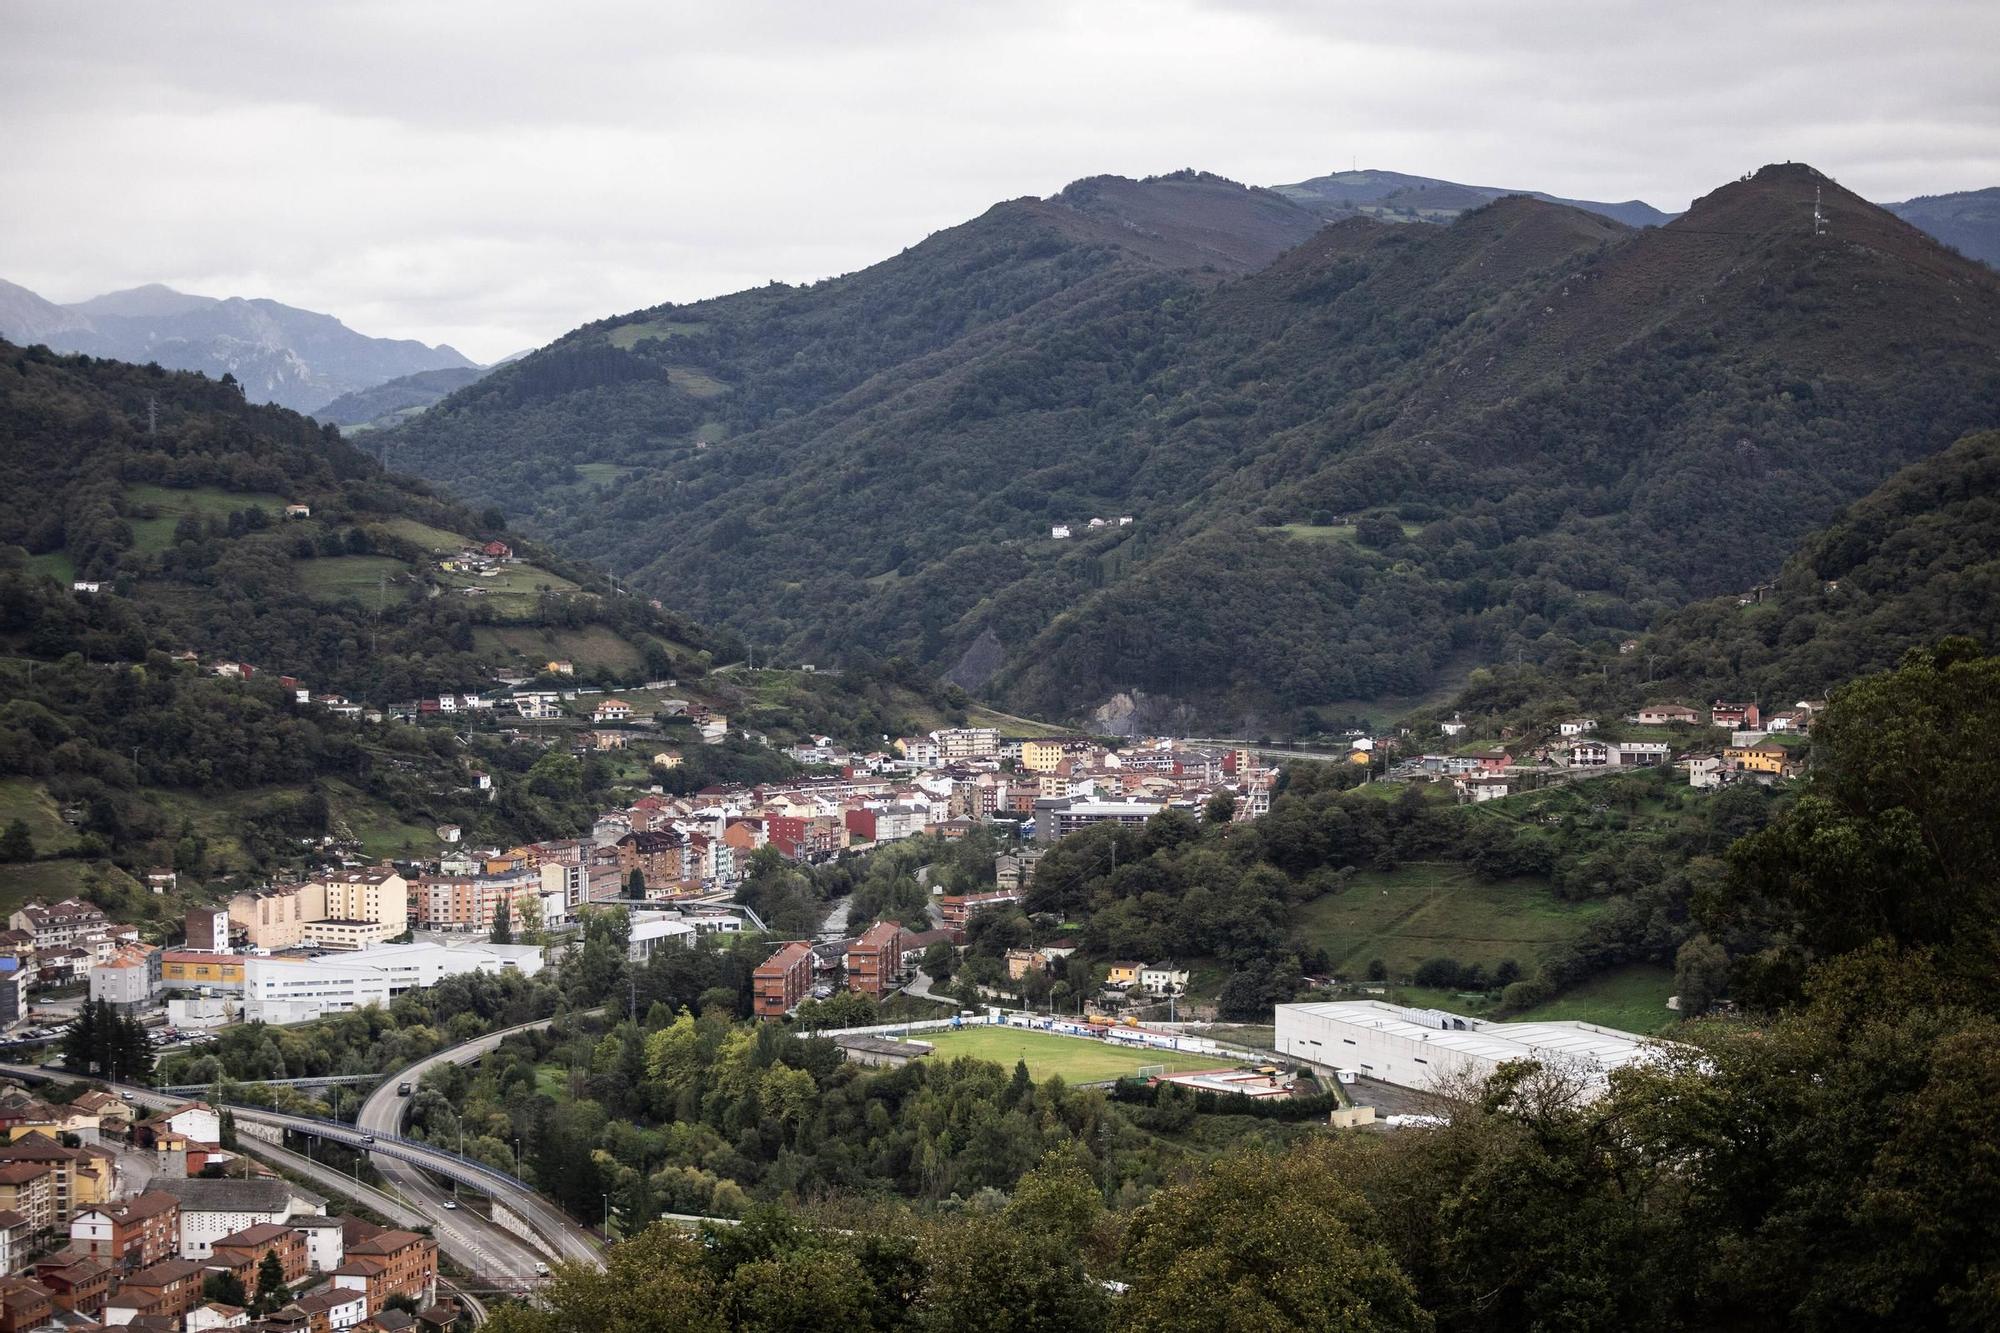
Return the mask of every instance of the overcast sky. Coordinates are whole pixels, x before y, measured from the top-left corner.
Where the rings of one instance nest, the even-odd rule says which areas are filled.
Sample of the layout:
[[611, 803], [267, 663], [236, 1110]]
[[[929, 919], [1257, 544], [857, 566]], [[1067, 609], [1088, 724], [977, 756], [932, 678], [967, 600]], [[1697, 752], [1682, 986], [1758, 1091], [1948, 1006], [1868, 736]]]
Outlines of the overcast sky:
[[265, 296], [333, 314], [366, 333], [447, 341], [482, 361], [542, 343], [590, 318], [765, 282], [809, 280], [865, 266], [1008, 197], [1050, 194], [1078, 176], [1201, 168], [1264, 185], [1355, 165], [1598, 199], [1642, 198], [1666, 210], [1767, 161], [1806, 160], [1877, 201], [2000, 184], [2000, 4], [1979, 0], [1508, 3], [1504, 0], [1208, 0], [1068, 4], [852, 0], [615, 3], [397, 0], [340, 4], [0, 1], [0, 275], [62, 302], [152, 280], [211, 295]]

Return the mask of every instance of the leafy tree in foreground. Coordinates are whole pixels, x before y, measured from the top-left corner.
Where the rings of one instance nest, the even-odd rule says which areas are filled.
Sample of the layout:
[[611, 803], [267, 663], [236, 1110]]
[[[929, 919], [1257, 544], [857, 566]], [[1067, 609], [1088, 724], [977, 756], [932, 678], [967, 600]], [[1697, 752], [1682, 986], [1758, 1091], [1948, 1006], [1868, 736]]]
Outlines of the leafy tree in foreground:
[[2000, 949], [2000, 824], [1991, 817], [1993, 797], [2000, 789], [2000, 658], [1985, 656], [1971, 639], [1952, 639], [1908, 654], [1900, 668], [1841, 688], [1814, 731], [1813, 770], [1808, 789], [1788, 815], [1732, 848], [1726, 893], [1703, 906], [1710, 925], [1742, 960], [1738, 979], [1746, 996], [1769, 1007], [1794, 997], [1810, 964], [1884, 939], [1909, 948], [1936, 949], [1939, 969], [1970, 979], [1991, 977]]
[[1373, 1237], [1370, 1205], [1344, 1178], [1335, 1154], [1324, 1144], [1302, 1148], [1285, 1157], [1250, 1155], [1227, 1158], [1206, 1169], [1193, 1182], [1163, 1190], [1134, 1216], [1125, 1258], [1134, 1284], [1120, 1311], [1120, 1326], [1144, 1332], [1192, 1329], [1289, 1329], [1418, 1330], [1433, 1327], [1411, 1284], [1382, 1243]]

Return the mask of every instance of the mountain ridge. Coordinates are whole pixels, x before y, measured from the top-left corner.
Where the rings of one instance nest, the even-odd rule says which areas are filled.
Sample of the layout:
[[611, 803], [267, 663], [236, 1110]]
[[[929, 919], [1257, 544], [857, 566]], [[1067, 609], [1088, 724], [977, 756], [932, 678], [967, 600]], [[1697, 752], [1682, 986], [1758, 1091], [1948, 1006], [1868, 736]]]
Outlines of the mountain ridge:
[[[844, 279], [633, 312], [587, 326], [396, 429], [391, 445], [416, 470], [501, 505], [561, 545], [604, 558], [641, 585], [671, 590], [694, 613], [811, 661], [900, 652], [943, 674], [979, 646], [987, 696], [1020, 712], [1080, 719], [1111, 698], [1145, 696], [1209, 724], [1307, 730], [1357, 701], [1425, 693], [1464, 656], [1549, 653], [1576, 635], [1629, 631], [1659, 607], [1722, 590], [1749, 571], [1774, 569], [1796, 538], [1901, 466], [1992, 420], [2000, 404], [2000, 289], [1994, 276], [1805, 166], [1781, 166], [1720, 188], [1666, 227], [1632, 230], [1590, 211], [1510, 195], [1433, 228], [1354, 218], [1319, 226], [1258, 268], [1256, 249], [1280, 248], [1299, 220], [1265, 193], [1195, 174], [1085, 187], [1092, 210], [1015, 200]], [[1114, 514], [1137, 523], [1100, 532], [1085, 521]], [[1814, 234], [1815, 192], [1831, 221]]]
[[68, 305], [57, 305], [14, 283], [0, 283], [0, 339], [137, 363], [155, 361], [169, 368], [232, 375], [255, 401], [268, 401], [297, 410], [311, 410], [341, 396], [420, 370], [473, 367], [473, 362], [447, 345], [429, 346], [416, 340], [375, 338], [352, 331], [336, 317], [261, 298], [196, 296], [156, 283], [113, 292]]
[[1328, 174], [1289, 184], [1274, 185], [1268, 188], [1331, 219], [1359, 215], [1435, 222], [1507, 196], [1521, 196], [1582, 209], [1633, 226], [1657, 226], [1676, 216], [1637, 199], [1614, 203], [1567, 198], [1538, 191], [1473, 185], [1391, 171], [1364, 169]]

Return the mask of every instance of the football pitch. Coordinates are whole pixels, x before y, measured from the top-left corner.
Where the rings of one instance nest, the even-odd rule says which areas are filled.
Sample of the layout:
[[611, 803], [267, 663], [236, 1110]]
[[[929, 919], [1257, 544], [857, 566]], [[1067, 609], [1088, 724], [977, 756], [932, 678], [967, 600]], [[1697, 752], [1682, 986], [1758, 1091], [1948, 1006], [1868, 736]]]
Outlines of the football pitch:
[[1057, 1075], [1072, 1083], [1098, 1082], [1133, 1075], [1142, 1067], [1163, 1065], [1168, 1072], [1229, 1067], [1235, 1062], [1228, 1056], [1121, 1047], [1100, 1041], [995, 1025], [913, 1032], [910, 1039], [931, 1043], [936, 1048], [931, 1058], [950, 1059], [966, 1056], [990, 1061], [1011, 1069], [1017, 1061], [1025, 1061], [1031, 1077], [1038, 1081]]

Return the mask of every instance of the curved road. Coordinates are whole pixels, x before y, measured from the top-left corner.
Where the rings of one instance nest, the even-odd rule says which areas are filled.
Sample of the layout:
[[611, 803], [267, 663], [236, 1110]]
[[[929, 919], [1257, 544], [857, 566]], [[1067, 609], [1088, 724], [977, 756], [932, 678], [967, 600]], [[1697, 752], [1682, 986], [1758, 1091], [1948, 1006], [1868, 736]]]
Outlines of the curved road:
[[[428, 1219], [437, 1238], [502, 1285], [525, 1285], [545, 1271], [546, 1260], [530, 1244], [469, 1209], [444, 1207], [448, 1195], [425, 1175], [428, 1171], [485, 1193], [512, 1209], [562, 1259], [603, 1266], [594, 1236], [524, 1182], [475, 1160], [400, 1136], [405, 1101], [395, 1094], [396, 1085], [441, 1062], [472, 1063], [510, 1035], [548, 1024], [552, 1019], [505, 1029], [437, 1054], [395, 1075], [364, 1106], [364, 1122], [357, 1126], [241, 1105], [229, 1107], [240, 1122], [284, 1129], [367, 1151], [382, 1176], [405, 1190], [410, 1202]], [[134, 1085], [108, 1084], [134, 1104], [167, 1110], [186, 1101]], [[0, 1071], [37, 1082], [62, 1075], [36, 1066], [0, 1064]]]
[[[550, 1018], [503, 1029], [434, 1054], [392, 1074], [364, 1103], [355, 1123], [361, 1132], [373, 1135], [377, 1143], [396, 1139], [398, 1150], [371, 1152], [371, 1163], [381, 1175], [432, 1218], [458, 1220], [466, 1211], [444, 1208], [449, 1196], [426, 1172], [435, 1171], [479, 1188], [526, 1220], [535, 1233], [563, 1260], [603, 1267], [597, 1238], [554, 1204], [514, 1178], [431, 1144], [417, 1145], [455, 1171], [399, 1150], [409, 1143], [400, 1137], [409, 1101], [396, 1091], [401, 1083], [418, 1084], [426, 1072], [442, 1064], [475, 1064], [510, 1036], [547, 1027], [556, 1020]], [[541, 1257], [537, 1254], [521, 1272], [533, 1273]], [[467, 1168], [481, 1178], [467, 1179], [461, 1172]], [[503, 1231], [521, 1249], [524, 1244]]]
[[[485, 1278], [509, 1271], [490, 1248], [464, 1242], [437, 1225], [436, 1221], [399, 1198], [370, 1185], [361, 1183], [325, 1163], [253, 1137], [245, 1136], [243, 1151], [276, 1164], [370, 1208], [395, 1225], [411, 1229], [430, 1226], [441, 1247], [465, 1270]], [[475, 1323], [485, 1323], [486, 1305], [476, 1296], [441, 1276], [439, 1283], [471, 1308]]]

